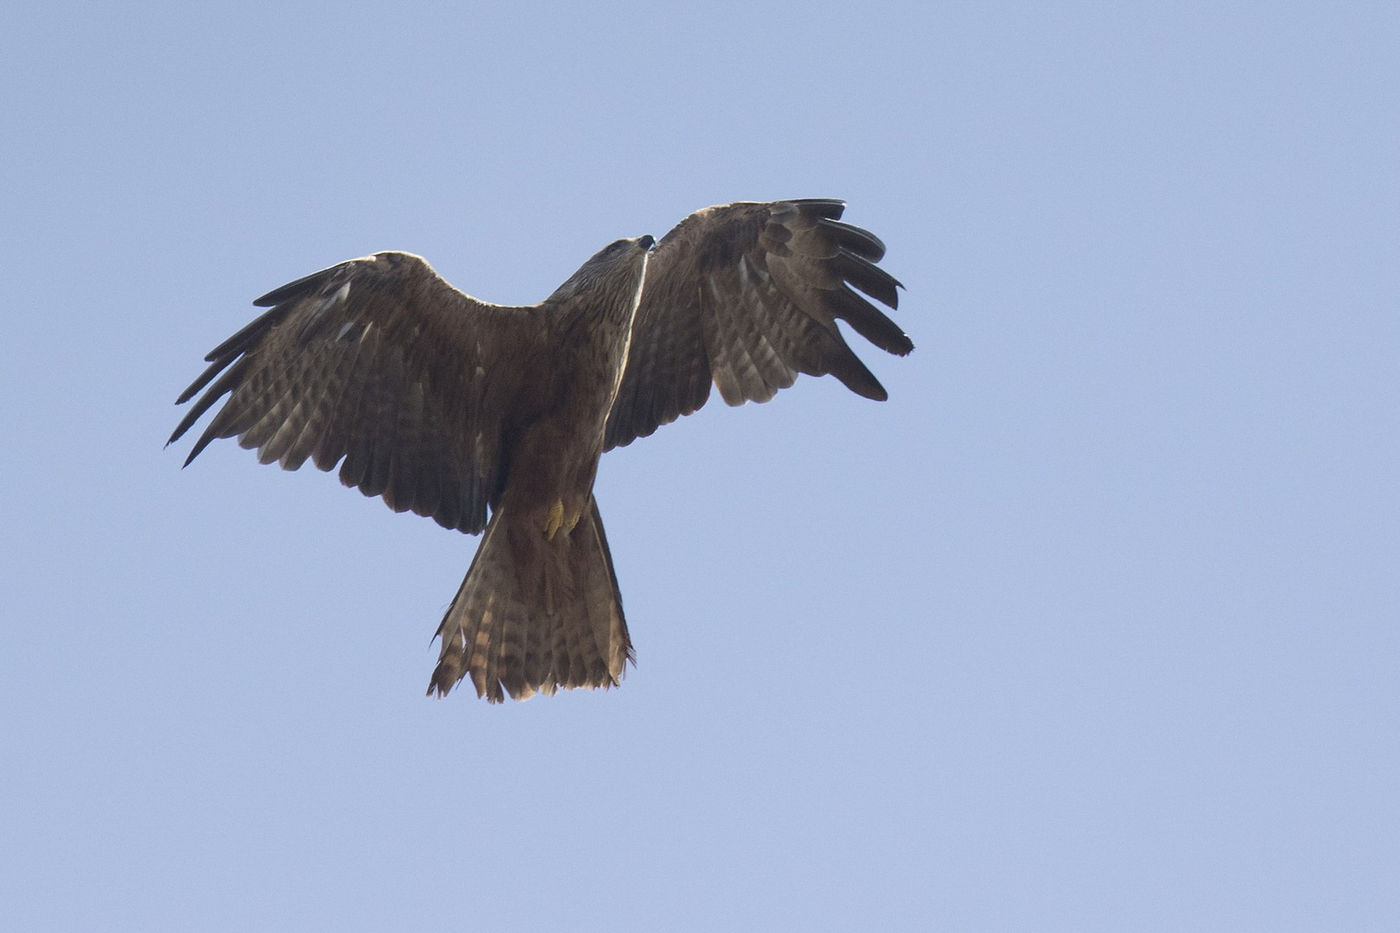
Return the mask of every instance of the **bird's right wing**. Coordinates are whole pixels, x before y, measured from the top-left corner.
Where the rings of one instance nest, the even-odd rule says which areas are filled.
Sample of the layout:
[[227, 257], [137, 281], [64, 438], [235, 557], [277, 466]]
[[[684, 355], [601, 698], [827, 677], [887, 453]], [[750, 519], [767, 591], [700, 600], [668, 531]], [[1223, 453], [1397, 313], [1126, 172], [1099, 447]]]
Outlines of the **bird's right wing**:
[[504, 478], [501, 448], [503, 433], [520, 411], [521, 386], [546, 363], [543, 323], [535, 309], [495, 306], [465, 295], [446, 282], [421, 257], [399, 252], [381, 252], [330, 267], [272, 291], [254, 303], [271, 309], [207, 354], [209, 368], [176, 399], [180, 405], [204, 390], [170, 437], [173, 443], [222, 397], [228, 397], [192, 449], [186, 465], [216, 438], [237, 437], [241, 446], [258, 450], [259, 461], [295, 471], [308, 459], [326, 472], [340, 465], [340, 480], [370, 496], [381, 496], [394, 511], [413, 510], [451, 528], [475, 534], [486, 525], [488, 505], [497, 501]]

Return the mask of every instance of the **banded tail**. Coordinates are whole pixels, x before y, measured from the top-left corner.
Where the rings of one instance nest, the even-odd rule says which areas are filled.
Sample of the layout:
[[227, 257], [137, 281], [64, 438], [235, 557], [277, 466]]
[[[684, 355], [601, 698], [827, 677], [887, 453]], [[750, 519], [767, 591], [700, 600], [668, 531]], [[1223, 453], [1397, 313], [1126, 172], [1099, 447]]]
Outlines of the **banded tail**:
[[593, 497], [576, 527], [547, 539], [532, 522], [515, 521], [507, 508], [495, 511], [474, 560], [438, 630], [441, 646], [440, 657], [427, 693], [443, 696], [468, 675], [478, 694], [493, 702], [527, 698], [538, 692], [552, 694], [561, 688], [615, 686], [633, 655], [612, 562], [596, 501]]

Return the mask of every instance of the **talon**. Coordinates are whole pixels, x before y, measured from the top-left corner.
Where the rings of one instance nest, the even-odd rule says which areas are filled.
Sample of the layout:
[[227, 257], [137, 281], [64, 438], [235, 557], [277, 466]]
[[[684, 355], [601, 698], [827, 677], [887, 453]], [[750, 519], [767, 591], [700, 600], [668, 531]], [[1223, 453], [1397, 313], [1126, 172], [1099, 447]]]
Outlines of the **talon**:
[[568, 516], [563, 529], [566, 534], [572, 534], [582, 517], [582, 510], [575, 512]]
[[563, 502], [561, 498], [550, 506], [545, 521], [544, 533], [546, 540], [552, 541], [564, 523], [565, 511]]

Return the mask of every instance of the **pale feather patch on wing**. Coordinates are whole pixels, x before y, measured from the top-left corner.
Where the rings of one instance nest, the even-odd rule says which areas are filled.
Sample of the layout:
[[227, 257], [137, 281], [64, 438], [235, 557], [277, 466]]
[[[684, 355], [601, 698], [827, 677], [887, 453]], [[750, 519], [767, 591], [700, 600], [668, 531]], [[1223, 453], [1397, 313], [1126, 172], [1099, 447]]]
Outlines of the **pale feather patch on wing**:
[[726, 403], [734, 407], [748, 400], [763, 402], [772, 398], [779, 389], [790, 386], [797, 373], [785, 360], [780, 350], [769, 339], [769, 333], [774, 331], [770, 318], [774, 286], [767, 272], [753, 264], [748, 256], [740, 255], [731, 269], [714, 272], [706, 277], [711, 305], [709, 316], [714, 322], [714, 334], [710, 346], [714, 382]]
[[370, 323], [355, 321], [348, 321], [342, 325], [335, 337], [335, 342], [348, 342], [362, 340], [365, 334], [370, 328]]
[[755, 313], [750, 314], [749, 333], [752, 342], [749, 351], [757, 372], [764, 384], [766, 397], [753, 396], [755, 401], [765, 401], [773, 397], [779, 390], [793, 385], [797, 372], [789, 365], [787, 353], [777, 343], [785, 329], [771, 327], [770, 317], [781, 308], [780, 297], [768, 272], [745, 255], [741, 255], [737, 265], [739, 273], [741, 294], [747, 296], [744, 305]]
[[332, 294], [325, 299], [318, 311], [322, 311], [340, 303], [347, 301], [351, 288], [351, 283], [347, 280]]
[[[304, 343], [314, 340], [319, 332], [323, 332], [323, 322], [337, 306], [344, 304], [348, 301], [351, 289], [351, 283], [348, 277], [353, 267], [359, 260], [354, 260], [334, 269], [344, 278], [338, 286], [334, 277], [313, 297], [305, 299], [305, 317], [297, 333], [297, 338]], [[354, 326], [357, 322], [352, 319], [344, 324], [335, 339], [339, 340], [346, 328]]]

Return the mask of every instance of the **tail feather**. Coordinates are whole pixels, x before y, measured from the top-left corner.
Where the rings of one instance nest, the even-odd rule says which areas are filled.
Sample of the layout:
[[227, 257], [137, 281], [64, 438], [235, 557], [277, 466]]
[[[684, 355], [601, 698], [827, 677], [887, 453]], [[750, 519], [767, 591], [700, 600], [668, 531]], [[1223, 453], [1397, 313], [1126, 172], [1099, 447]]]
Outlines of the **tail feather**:
[[494, 513], [472, 564], [438, 630], [442, 650], [427, 693], [444, 696], [468, 675], [479, 696], [501, 703], [506, 695], [522, 700], [537, 692], [552, 693], [561, 688], [613, 686], [620, 682], [626, 663], [633, 658], [617, 583], [596, 502], [592, 501], [574, 530], [548, 541], [529, 523], [514, 524], [506, 509]]

